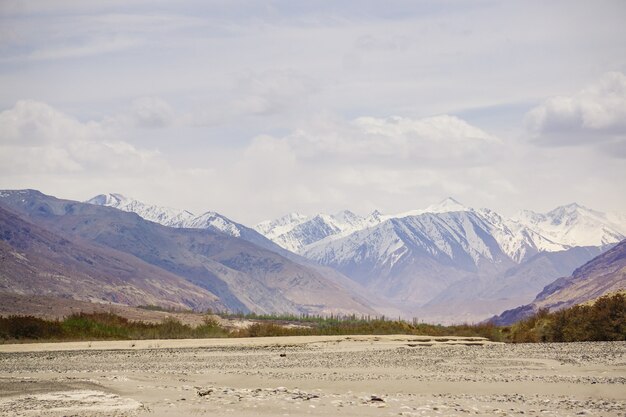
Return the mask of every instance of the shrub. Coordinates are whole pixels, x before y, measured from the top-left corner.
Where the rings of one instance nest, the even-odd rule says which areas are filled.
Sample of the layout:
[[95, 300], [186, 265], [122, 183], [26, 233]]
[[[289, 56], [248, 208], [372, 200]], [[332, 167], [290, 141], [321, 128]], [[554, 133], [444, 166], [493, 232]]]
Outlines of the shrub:
[[528, 318], [519, 322], [512, 326], [507, 336], [508, 340], [515, 343], [524, 342], [564, 342], [587, 341], [626, 341], [626, 299], [623, 294], [619, 293], [611, 296], [603, 296], [590, 305], [578, 305], [551, 313], [543, 310]]

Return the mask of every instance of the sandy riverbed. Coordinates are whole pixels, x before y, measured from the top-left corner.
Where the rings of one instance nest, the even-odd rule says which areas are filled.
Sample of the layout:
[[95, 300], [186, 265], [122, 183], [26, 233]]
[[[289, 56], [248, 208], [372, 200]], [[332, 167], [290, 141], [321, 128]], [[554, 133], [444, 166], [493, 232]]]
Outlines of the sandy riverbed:
[[74, 343], [16, 345], [0, 345], [0, 415], [13, 416], [203, 416], [291, 416], [302, 415], [347, 416], [426, 416], [509, 415], [566, 416], [570, 415], [626, 416], [626, 343], [598, 343], [511, 345], [494, 344], [475, 339], [441, 338], [402, 336], [353, 336], [349, 337], [313, 337]]

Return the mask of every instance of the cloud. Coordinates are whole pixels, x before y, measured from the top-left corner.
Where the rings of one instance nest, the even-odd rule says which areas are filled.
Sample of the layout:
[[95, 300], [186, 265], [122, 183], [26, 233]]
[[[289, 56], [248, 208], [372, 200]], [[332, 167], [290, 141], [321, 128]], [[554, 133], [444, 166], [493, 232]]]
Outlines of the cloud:
[[102, 131], [96, 123], [92, 122], [82, 123], [65, 115], [54, 108], [44, 103], [32, 100], [21, 100], [16, 103], [14, 107], [0, 113], [0, 144], [15, 144], [21, 146], [30, 146], [46, 144], [61, 143], [68, 140], [75, 141], [93, 140], [102, 137]]
[[364, 35], [357, 38], [355, 45], [356, 49], [371, 50], [394, 51], [404, 51], [410, 46], [411, 42], [408, 36], [400, 35], [391, 35], [393, 36], [385, 35], [380, 36], [368, 35]]
[[309, 97], [320, 90], [318, 84], [314, 78], [295, 70], [283, 68], [274, 68], [261, 71], [247, 71], [236, 74], [230, 84], [228, 93], [229, 97], [223, 100], [204, 105], [200, 109], [192, 111], [186, 116], [184, 123], [200, 126], [211, 126], [232, 123], [241, 124], [243, 118], [280, 116], [284, 119], [299, 110], [306, 108]]
[[626, 144], [626, 75], [619, 72], [610, 72], [605, 74], [598, 80], [572, 96], [559, 96], [550, 98], [531, 110], [525, 117], [525, 125], [538, 143], [548, 145], [579, 145], [584, 144], [617, 146]]
[[[625, 72], [626, 27], [623, 23], [625, 1], [605, 1], [600, 8], [588, 2], [373, 2], [309, 2], [249, 3], [217, 1], [201, 2], [146, 1], [0, 0], [0, 81], [2, 121], [0, 136], [0, 181], [7, 187], [40, 188], [60, 196], [89, 198], [93, 192], [118, 191], [159, 203], [200, 211], [211, 209], [251, 222], [292, 210], [310, 212], [348, 208], [363, 212], [376, 208], [389, 212], [408, 210], [452, 194], [465, 203], [507, 209], [525, 207], [541, 210], [565, 201], [589, 199], [591, 207], [621, 209], [626, 201], [615, 179], [624, 177], [624, 163], [615, 156], [626, 156], [622, 119], [623, 100], [611, 101], [613, 84], [622, 85], [623, 74], [581, 90], [591, 74], [612, 69]], [[20, 107], [14, 104], [27, 96], [58, 108]], [[523, 115], [535, 104], [537, 109], [522, 126]]]
[[108, 39], [96, 39], [84, 44], [59, 46], [51, 48], [35, 50], [24, 57], [16, 57], [17, 60], [24, 59], [35, 61], [74, 58], [89, 56], [99, 55], [116, 52], [138, 47], [144, 43], [137, 39], [116, 37]]
[[175, 117], [173, 108], [165, 101], [157, 97], [144, 97], [134, 100], [131, 107], [131, 117], [136, 126], [143, 127], [154, 128], [167, 126], [173, 122]]
[[285, 141], [299, 158], [312, 160], [329, 159], [355, 163], [389, 163], [393, 165], [399, 164], [446, 165], [454, 164], [466, 166], [480, 165], [500, 149], [500, 142], [497, 138], [457, 117], [445, 115], [416, 119], [395, 116], [386, 118], [360, 117], [348, 122], [337, 120], [322, 119], [309, 129], [300, 129], [278, 140]]
[[[500, 175], [484, 165], [490, 165], [494, 156], [502, 153], [503, 143], [497, 138], [457, 117], [442, 115], [424, 118], [390, 117], [386, 118], [364, 117], [348, 120], [325, 117], [314, 118], [306, 125], [283, 136], [261, 135], [254, 138], [245, 150], [241, 158], [231, 167], [224, 168], [223, 177], [228, 178], [231, 189], [245, 190], [246, 200], [254, 202], [255, 212], [269, 217], [279, 207], [284, 207], [282, 211], [297, 210], [309, 213], [314, 206], [319, 210], [334, 210], [347, 207], [363, 212], [377, 208], [390, 212], [398, 210], [398, 205], [410, 207], [410, 201], [428, 196], [437, 201], [441, 195], [468, 193], [475, 195], [493, 194], [493, 188], [501, 188], [501, 184], [490, 181]], [[509, 193], [514, 186], [507, 184], [508, 188], [502, 192]]]
[[160, 162], [158, 152], [139, 149], [128, 143], [116, 138], [116, 133], [93, 121], [81, 122], [44, 103], [31, 100], [21, 100], [13, 108], [0, 112], [0, 172], [7, 174], [29, 174], [38, 173], [43, 174], [74, 173], [81, 172], [91, 176], [117, 172], [130, 173], [144, 172], [148, 168], [158, 166]]

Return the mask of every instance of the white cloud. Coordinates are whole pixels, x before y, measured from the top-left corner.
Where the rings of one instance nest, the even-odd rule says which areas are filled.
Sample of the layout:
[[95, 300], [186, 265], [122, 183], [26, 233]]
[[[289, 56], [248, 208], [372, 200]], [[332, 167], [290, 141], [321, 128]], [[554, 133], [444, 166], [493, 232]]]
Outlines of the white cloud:
[[222, 100], [215, 100], [189, 112], [185, 119], [184, 123], [200, 126], [209, 126], [229, 124], [239, 124], [250, 118], [279, 116], [284, 120], [288, 119], [290, 114], [306, 109], [309, 97], [319, 91], [320, 87], [315, 79], [298, 71], [286, 68], [274, 68], [269, 70], [240, 72], [234, 76], [228, 87], [228, 97]]
[[[258, 216], [271, 217], [278, 207], [284, 207], [278, 213], [295, 210], [306, 212], [317, 210], [330, 211], [348, 207], [361, 212], [380, 209], [390, 212], [397, 210], [399, 205], [407, 209], [414, 200], [431, 197], [434, 202], [442, 195], [493, 194], [493, 188], [502, 186], [488, 181], [499, 178], [499, 174], [480, 168], [490, 163], [494, 155], [502, 153], [502, 142], [488, 133], [456, 117], [443, 115], [418, 119], [395, 117], [384, 118], [362, 117], [347, 121], [325, 117], [314, 118], [306, 126], [283, 136], [262, 135], [254, 138], [237, 164], [223, 168], [223, 178], [228, 178], [230, 190], [245, 190], [246, 200], [254, 203], [254, 211]], [[471, 188], [480, 183], [483, 191]], [[505, 195], [514, 187], [508, 183]]]
[[65, 115], [54, 108], [44, 103], [32, 100], [20, 100], [13, 108], [0, 112], [0, 143], [5, 144], [11, 143], [26, 146], [54, 143], [58, 144], [68, 140], [75, 141], [93, 140], [102, 137], [103, 132], [97, 124], [93, 122], [82, 123]]
[[618, 142], [626, 146], [626, 75], [619, 72], [610, 72], [602, 76], [599, 80], [573, 95], [552, 97], [530, 111], [525, 118], [526, 126], [539, 143], [563, 145], [608, 143], [614, 145]]
[[36, 50], [24, 56], [19, 56], [6, 58], [7, 61], [22, 60], [22, 59], [34, 61], [76, 58], [98, 55], [116, 52], [138, 47], [144, 43], [138, 39], [118, 37], [108, 39], [96, 39], [92, 40], [88, 43], [84, 43], [75, 45], [69, 45], [57, 46], [50, 48]]
[[81, 122], [44, 103], [31, 100], [19, 101], [13, 108], [0, 112], [0, 171], [7, 175], [40, 173], [45, 174], [71, 173], [80, 172], [90, 175], [97, 175], [115, 172], [132, 173], [143, 172], [148, 168], [159, 165], [158, 152], [138, 149], [130, 144], [116, 138], [114, 132], [93, 121]]
[[322, 119], [309, 129], [300, 129], [278, 140], [285, 141], [298, 157], [311, 160], [328, 159], [338, 160], [344, 163], [367, 163], [414, 164], [446, 166], [452, 164], [467, 166], [481, 164], [499, 150], [500, 141], [486, 132], [454, 116], [441, 115], [427, 118], [414, 119], [395, 116], [386, 118], [361, 117], [349, 122], [326, 119]]
[[[293, 210], [310, 212], [348, 208], [363, 212], [376, 208], [390, 212], [414, 209], [451, 194], [467, 204], [514, 210], [523, 207], [542, 209], [574, 199], [593, 207], [622, 210], [626, 201], [615, 179], [624, 177], [624, 158], [623, 95], [619, 90], [626, 67], [625, 1], [618, 0], [596, 3], [559, 0], [548, 2], [281, 2], [277, 3], [201, 2], [152, 1], [0, 0], [0, 108], [7, 109], [0, 118], [0, 180], [2, 188], [29, 187], [72, 198], [90, 197], [93, 192], [118, 191], [151, 201], [198, 210], [213, 209], [248, 223]], [[621, 72], [575, 94], [589, 80], [610, 68]], [[15, 106], [25, 96], [57, 107]], [[540, 103], [524, 128], [522, 117], [534, 103]], [[577, 144], [578, 146], [542, 147], [535, 144]]]
[[150, 128], [163, 127], [168, 125], [174, 121], [175, 116], [173, 108], [165, 101], [157, 97], [144, 97], [133, 101], [131, 109], [131, 116], [137, 126]]

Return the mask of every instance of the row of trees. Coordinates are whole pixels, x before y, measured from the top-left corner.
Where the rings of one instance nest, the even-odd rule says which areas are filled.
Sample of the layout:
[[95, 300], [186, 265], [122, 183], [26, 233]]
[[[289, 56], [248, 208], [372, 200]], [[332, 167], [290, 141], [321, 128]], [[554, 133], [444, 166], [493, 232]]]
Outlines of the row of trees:
[[[460, 325], [446, 326], [379, 318], [348, 316], [344, 317], [298, 316], [261, 316], [247, 315], [247, 319], [256, 319], [256, 323], [245, 329], [229, 330], [207, 315], [202, 325], [193, 327], [171, 318], [159, 323], [147, 323], [129, 320], [111, 313], [75, 314], [60, 320], [45, 320], [40, 318], [19, 316], [0, 317], [0, 340], [8, 341], [25, 340], [108, 340], [243, 337], [313, 335], [365, 335], [402, 334], [436, 336], [481, 336], [491, 340], [517, 343], [528, 342], [622, 341], [626, 339], [626, 298], [623, 293], [601, 298], [591, 305], [580, 305], [552, 313], [544, 310], [510, 327], [500, 327], [487, 323], [472, 325]], [[284, 327], [285, 321], [302, 324], [295, 327]]]

